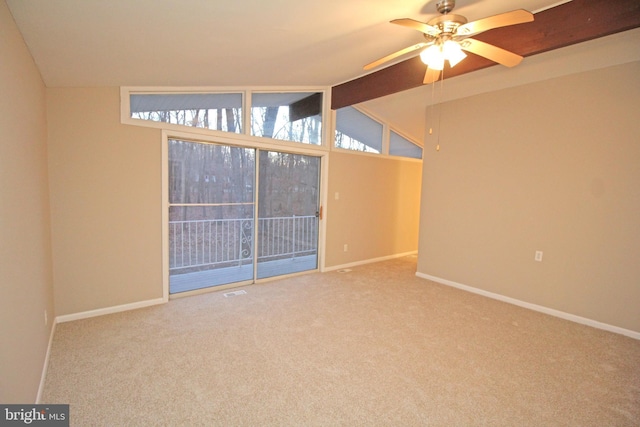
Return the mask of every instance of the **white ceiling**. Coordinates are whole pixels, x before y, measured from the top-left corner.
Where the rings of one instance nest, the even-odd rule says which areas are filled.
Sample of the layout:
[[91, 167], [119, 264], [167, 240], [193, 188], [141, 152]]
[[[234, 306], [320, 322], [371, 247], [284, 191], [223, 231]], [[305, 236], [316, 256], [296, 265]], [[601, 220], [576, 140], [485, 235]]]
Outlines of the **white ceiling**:
[[[425, 22], [437, 15], [434, 0], [86, 0], [5, 0], [48, 87], [117, 86], [215, 86], [281, 87], [294, 86], [319, 87], [332, 86], [364, 75], [363, 65], [395, 51], [423, 40], [419, 32], [388, 23], [391, 19], [407, 17]], [[444, 81], [444, 101], [557, 76], [632, 61], [640, 60], [640, 28], [630, 31], [527, 58], [515, 68], [493, 67]], [[389, 122], [406, 135], [419, 141], [424, 138], [425, 106], [433, 101], [430, 85], [377, 99], [362, 104], [368, 111]], [[471, 21], [522, 7], [535, 13], [569, 0], [458, 0], [454, 13], [462, 15]]]
[[[424, 39], [419, 32], [388, 23], [392, 19], [406, 17], [424, 21], [437, 16], [434, 0], [105, 0], [6, 0], [11, 12], [40, 70], [45, 83], [48, 87], [94, 86], [331, 86], [363, 75], [362, 65]], [[458, 0], [454, 12], [473, 20], [519, 8], [534, 12], [565, 1], [553, 0]]]

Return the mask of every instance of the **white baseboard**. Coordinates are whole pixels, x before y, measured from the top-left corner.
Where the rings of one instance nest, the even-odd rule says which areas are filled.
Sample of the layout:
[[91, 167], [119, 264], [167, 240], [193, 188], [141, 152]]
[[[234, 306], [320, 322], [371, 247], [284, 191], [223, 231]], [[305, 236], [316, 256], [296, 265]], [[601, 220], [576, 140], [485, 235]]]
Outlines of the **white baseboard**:
[[56, 321], [57, 323], [61, 323], [88, 318], [125, 311], [166, 303], [168, 301], [164, 298], [158, 298], [156, 299], [136, 302], [117, 306], [109, 307], [72, 314], [57, 316]]
[[640, 332], [634, 331], [611, 325], [590, 319], [553, 309], [494, 293], [470, 286], [433, 276], [417, 272], [415, 276], [442, 284], [504, 302], [567, 320], [599, 329], [627, 336], [635, 339], [640, 340]]
[[407, 256], [416, 255], [418, 251], [409, 252], [398, 254], [377, 258], [354, 262], [335, 266], [327, 267], [322, 268], [322, 272], [326, 272], [349, 268], [362, 265], [395, 259]]
[[50, 355], [53, 339], [57, 322], [54, 320], [51, 329], [49, 339], [42, 371], [41, 376], [39, 387], [37, 393], [35, 404], [40, 404], [44, 388]]

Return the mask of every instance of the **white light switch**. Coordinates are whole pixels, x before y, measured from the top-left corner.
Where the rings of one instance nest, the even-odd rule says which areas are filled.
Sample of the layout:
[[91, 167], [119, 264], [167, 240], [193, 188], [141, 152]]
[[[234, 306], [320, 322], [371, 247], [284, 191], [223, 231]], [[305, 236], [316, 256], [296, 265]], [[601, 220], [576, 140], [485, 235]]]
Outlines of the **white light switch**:
[[536, 251], [535, 254], [535, 261], [541, 262], [542, 261], [543, 253], [542, 251]]

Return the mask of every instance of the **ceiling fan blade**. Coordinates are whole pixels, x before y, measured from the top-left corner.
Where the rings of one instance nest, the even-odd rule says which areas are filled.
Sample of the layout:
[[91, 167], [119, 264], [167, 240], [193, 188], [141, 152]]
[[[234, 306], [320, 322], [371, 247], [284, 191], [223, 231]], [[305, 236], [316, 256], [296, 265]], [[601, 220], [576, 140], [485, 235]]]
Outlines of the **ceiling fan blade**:
[[530, 22], [534, 20], [534, 15], [530, 12], [523, 9], [519, 9], [513, 11], [481, 19], [464, 24], [458, 27], [456, 31], [456, 36], [468, 36], [473, 35], [492, 29], [507, 26]]
[[424, 23], [419, 21], [414, 20], [409, 18], [404, 18], [402, 19], [397, 19], [390, 21], [391, 23], [403, 26], [417, 30], [423, 33], [433, 37], [437, 37], [441, 33], [440, 29]]
[[503, 65], [510, 67], [517, 65], [522, 61], [523, 57], [514, 53], [495, 46], [472, 38], [461, 40], [460, 45], [462, 49], [486, 58]]
[[434, 82], [438, 80], [440, 76], [440, 70], [436, 70], [431, 68], [427, 68], [423, 81], [423, 84], [429, 84]]
[[364, 70], [369, 70], [378, 66], [393, 59], [424, 47], [430, 43], [422, 42], [398, 51], [384, 57], [375, 61], [364, 66]]

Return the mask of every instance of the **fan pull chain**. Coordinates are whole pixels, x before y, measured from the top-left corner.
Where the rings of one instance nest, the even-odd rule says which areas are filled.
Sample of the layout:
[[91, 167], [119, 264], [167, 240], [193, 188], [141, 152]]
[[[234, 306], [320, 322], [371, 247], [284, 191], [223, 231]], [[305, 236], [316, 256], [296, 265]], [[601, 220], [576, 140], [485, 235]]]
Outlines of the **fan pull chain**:
[[442, 110], [443, 95], [444, 79], [444, 70], [442, 70], [439, 80], [440, 82], [440, 93], [438, 99], [436, 100], [435, 90], [436, 90], [435, 86], [438, 84], [438, 80], [432, 83], [431, 98], [429, 121], [431, 125], [429, 127], [429, 135], [433, 135], [433, 123], [436, 121], [434, 112], [435, 104], [437, 103], [439, 107], [438, 109], [437, 128], [437, 136], [436, 151], [440, 152], [440, 138], [441, 132]]
[[439, 106], [438, 119], [438, 136], [436, 148], [436, 151], [440, 152], [440, 141], [441, 131], [442, 109], [443, 97], [444, 75], [444, 67], [441, 73], [440, 86]]
[[432, 84], [431, 89], [432, 87], [431, 94], [431, 102], [430, 111], [431, 109], [430, 118], [430, 123], [431, 125], [429, 129], [429, 135], [433, 135], [433, 130], [434, 114], [435, 94], [435, 84]]

